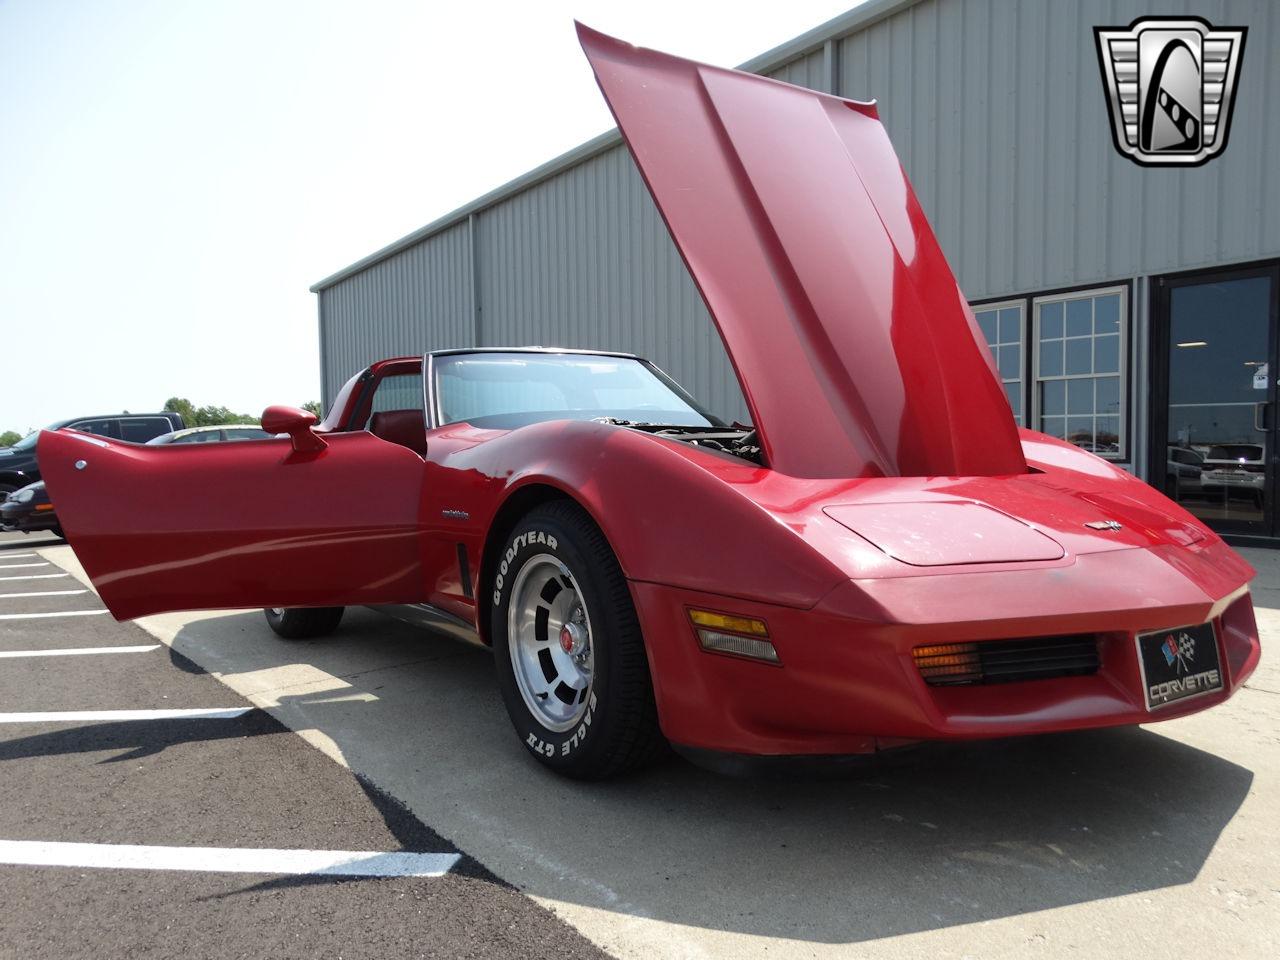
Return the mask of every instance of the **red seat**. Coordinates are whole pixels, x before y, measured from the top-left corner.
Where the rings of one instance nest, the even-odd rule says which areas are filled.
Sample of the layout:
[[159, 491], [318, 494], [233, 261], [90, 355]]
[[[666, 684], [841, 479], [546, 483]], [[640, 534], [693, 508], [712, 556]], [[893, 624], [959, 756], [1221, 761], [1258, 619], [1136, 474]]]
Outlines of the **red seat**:
[[384, 440], [404, 446], [425, 457], [426, 453], [425, 420], [421, 410], [393, 410], [373, 413], [369, 425], [370, 432]]

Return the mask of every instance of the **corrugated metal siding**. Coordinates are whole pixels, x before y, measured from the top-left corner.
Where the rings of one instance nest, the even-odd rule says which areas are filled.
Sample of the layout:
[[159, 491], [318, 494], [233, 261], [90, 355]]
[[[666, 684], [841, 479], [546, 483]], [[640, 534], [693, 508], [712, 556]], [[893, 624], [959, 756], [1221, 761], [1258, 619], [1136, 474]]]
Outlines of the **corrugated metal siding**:
[[489, 209], [477, 218], [481, 313], [480, 346], [541, 344], [628, 351], [650, 358], [717, 412], [738, 419], [747, 415], [741, 393], [712, 322], [626, 149], [618, 146]]
[[351, 375], [381, 358], [473, 344], [469, 228], [465, 221], [320, 293], [322, 389], [326, 405]]
[[[1091, 27], [1121, 24], [1152, 12], [1141, 0], [922, 0], [832, 44], [839, 95], [874, 100], [968, 298], [980, 299], [1280, 255], [1280, 177], [1273, 175], [1280, 152], [1280, 6], [1261, 0], [1163, 4], [1159, 14], [1194, 13], [1220, 25], [1246, 24], [1250, 28], [1228, 151], [1204, 167], [1180, 170], [1142, 170], [1113, 150]], [[481, 345], [549, 343], [627, 350], [650, 356], [719, 412], [742, 417], [745, 408], [718, 338], [625, 150], [615, 147], [476, 213]], [[468, 227], [464, 222], [321, 292], [326, 398], [352, 372], [379, 356], [472, 342]], [[823, 89], [829, 68], [820, 49], [771, 70], [772, 77]]]
[[1217, 25], [1248, 25], [1249, 33], [1227, 152], [1203, 167], [1177, 170], [1144, 170], [1118, 154], [1113, 147], [1092, 30], [1095, 25], [1123, 25], [1154, 11], [1144, 2], [1032, 0], [925, 0], [840, 41], [840, 94], [857, 99], [877, 99], [887, 128], [967, 296], [976, 299], [1280, 255], [1280, 178], [1273, 176], [1280, 147], [1280, 10], [1265, 0], [1161, 4], [1160, 15], [1196, 14]]
[[766, 75], [777, 80], [817, 90], [826, 90], [824, 53], [820, 50], [795, 60], [775, 70], [769, 71]]

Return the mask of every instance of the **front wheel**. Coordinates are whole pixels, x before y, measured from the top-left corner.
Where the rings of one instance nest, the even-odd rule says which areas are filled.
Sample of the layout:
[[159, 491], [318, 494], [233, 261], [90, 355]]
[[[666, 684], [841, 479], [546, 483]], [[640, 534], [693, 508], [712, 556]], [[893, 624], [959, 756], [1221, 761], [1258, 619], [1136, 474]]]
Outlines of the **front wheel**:
[[503, 548], [492, 592], [492, 635], [498, 684], [511, 720], [527, 750], [546, 766], [569, 777], [592, 780], [608, 778], [642, 766], [661, 752], [663, 745], [640, 627], [623, 573], [605, 538], [583, 509], [572, 502], [558, 501], [535, 508], [518, 523]]
[[264, 614], [268, 623], [274, 632], [283, 639], [292, 640], [312, 639], [326, 635], [334, 631], [341, 621], [345, 608], [341, 607], [331, 608], [265, 608]]

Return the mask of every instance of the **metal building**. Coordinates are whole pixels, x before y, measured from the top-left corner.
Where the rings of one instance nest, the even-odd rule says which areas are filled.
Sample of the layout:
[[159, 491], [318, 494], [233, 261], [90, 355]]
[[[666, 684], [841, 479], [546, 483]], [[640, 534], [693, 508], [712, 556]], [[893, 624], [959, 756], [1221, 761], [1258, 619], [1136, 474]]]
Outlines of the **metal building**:
[[[883, 121], [990, 343], [1019, 421], [1083, 444], [1167, 490], [1212, 524], [1239, 537], [1280, 538], [1276, 500], [1277, 356], [1280, 338], [1280, 6], [1266, 0], [1160, 4], [1159, 14], [1200, 16], [1216, 27], [1247, 26], [1228, 148], [1203, 166], [1151, 169], [1120, 155], [1114, 143], [1093, 28], [1126, 25], [1154, 11], [1137, 0], [874, 0], [743, 65], [743, 69], [853, 99], [877, 99]], [[650, 357], [721, 415], [745, 418], [745, 405], [718, 336], [616, 131], [592, 140], [317, 283], [322, 386], [326, 404], [349, 374], [382, 357], [453, 346], [550, 344], [631, 351]]]

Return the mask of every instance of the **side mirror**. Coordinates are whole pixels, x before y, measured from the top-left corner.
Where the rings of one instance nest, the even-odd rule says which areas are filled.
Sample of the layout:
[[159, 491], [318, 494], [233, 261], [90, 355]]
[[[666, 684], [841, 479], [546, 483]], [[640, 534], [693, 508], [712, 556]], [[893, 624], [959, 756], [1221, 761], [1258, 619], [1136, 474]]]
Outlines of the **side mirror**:
[[315, 452], [327, 448], [327, 443], [323, 438], [313, 432], [312, 428], [318, 421], [315, 415], [299, 409], [282, 405], [274, 405], [265, 409], [261, 417], [261, 428], [271, 434], [287, 433], [291, 439], [295, 452]]

